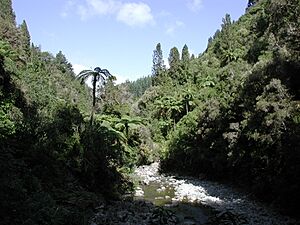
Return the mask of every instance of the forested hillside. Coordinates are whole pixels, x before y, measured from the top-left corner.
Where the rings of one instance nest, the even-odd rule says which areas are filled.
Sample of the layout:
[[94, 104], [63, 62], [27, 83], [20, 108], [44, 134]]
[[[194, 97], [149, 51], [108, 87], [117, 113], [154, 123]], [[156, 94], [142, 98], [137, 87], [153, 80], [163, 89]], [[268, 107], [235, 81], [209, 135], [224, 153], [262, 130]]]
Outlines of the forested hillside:
[[[0, 167], [2, 172], [0, 176], [0, 224], [87, 224], [95, 208], [102, 202], [120, 198], [125, 193], [133, 191], [133, 183], [128, 176], [134, 167], [161, 160], [161, 171], [178, 173], [230, 183], [254, 194], [259, 200], [269, 203], [283, 213], [299, 217], [300, 185], [300, 6], [299, 0], [270, 0], [250, 1], [245, 13], [238, 21], [232, 21], [229, 15], [225, 15], [220, 28], [208, 41], [207, 49], [199, 55], [190, 55], [188, 45], [183, 45], [181, 53], [176, 46], [170, 50], [167, 69], [163, 60], [163, 47], [159, 42], [153, 52], [152, 75], [118, 85], [114, 84], [115, 77], [106, 70], [95, 65], [95, 69], [82, 71], [78, 77], [74, 72], [72, 66], [60, 50], [55, 56], [32, 43], [26, 22], [16, 24], [11, 0], [0, 0]], [[87, 77], [92, 77], [92, 89], [83, 82]]]
[[[14, 13], [11, 6], [11, 0], [0, 0], [0, 6], [0, 166], [2, 172], [0, 176], [0, 224], [86, 224], [93, 210], [102, 200], [118, 198], [122, 193], [131, 189], [131, 183], [124, 178], [136, 161], [147, 159], [139, 159], [135, 151], [141, 143], [147, 151], [149, 143], [136, 142], [139, 138], [132, 139], [128, 138], [132, 129], [128, 131], [132, 124], [142, 124], [139, 118], [123, 117], [114, 117], [104, 116], [100, 118], [95, 118], [91, 126], [90, 117], [93, 108], [91, 91], [74, 73], [71, 65], [61, 51], [54, 56], [31, 43], [29, 32], [25, 21], [20, 25], [16, 25]], [[103, 108], [105, 112], [111, 110], [111, 105], [122, 108], [122, 101], [127, 101], [130, 96], [119, 100], [114, 97], [115, 86], [109, 81], [107, 86], [112, 88], [106, 94], [106, 104]], [[120, 130], [113, 129], [112, 124], [118, 126]], [[95, 107], [98, 114], [101, 110]], [[97, 96], [97, 106], [100, 101]]]
[[244, 186], [261, 199], [271, 202], [280, 208], [286, 210], [295, 215], [299, 215], [298, 206], [300, 192], [299, 167], [300, 155], [299, 148], [300, 128], [299, 124], [300, 120], [300, 62], [300, 41], [299, 18], [300, 6], [299, 1], [266, 1], [250, 4], [245, 13], [238, 21], [232, 21], [230, 15], [226, 15], [222, 21], [221, 30], [217, 30], [214, 36], [209, 39], [206, 51], [197, 57], [190, 56], [187, 46], [183, 47], [181, 55], [177, 47], [171, 48], [168, 60], [170, 68], [166, 69], [163, 62], [161, 45], [157, 44], [153, 57], [153, 67], [154, 85], [140, 98], [138, 103], [142, 113], [150, 116], [154, 135], [157, 140], [162, 140], [165, 144], [165, 154], [162, 159], [162, 170], [167, 171], [173, 171], [213, 179], [228, 181]]

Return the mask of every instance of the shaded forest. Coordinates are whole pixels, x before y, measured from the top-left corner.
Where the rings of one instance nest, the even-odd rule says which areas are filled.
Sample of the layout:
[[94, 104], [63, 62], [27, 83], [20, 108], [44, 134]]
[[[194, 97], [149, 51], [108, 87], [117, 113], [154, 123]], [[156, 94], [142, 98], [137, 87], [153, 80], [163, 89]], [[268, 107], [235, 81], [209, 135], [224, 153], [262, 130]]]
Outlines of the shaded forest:
[[[166, 68], [163, 60], [162, 47], [159, 42], [153, 52], [153, 64], [151, 76], [115, 85], [115, 76], [95, 65], [95, 70], [83, 71], [77, 76], [74, 72], [72, 66], [61, 51], [54, 55], [33, 44], [25, 20], [21, 25], [16, 24], [11, 0], [0, 0], [0, 167], [2, 172], [0, 176], [0, 224], [86, 224], [98, 203], [120, 198], [123, 194], [132, 193], [134, 186], [129, 176], [134, 167], [161, 160], [161, 171], [173, 172], [230, 183], [251, 193], [257, 198], [275, 207], [279, 212], [296, 217], [300, 215], [298, 204], [300, 200], [300, 12], [300, 4], [298, 0], [283, 1], [269, 0], [251, 1], [242, 17], [237, 21], [232, 21], [229, 15], [225, 15], [220, 28], [208, 41], [207, 49], [199, 55], [190, 55], [188, 46], [184, 45], [180, 53], [176, 46], [170, 50], [168, 61], [170, 67]], [[93, 88], [88, 87], [82, 79], [88, 76], [94, 77]]]

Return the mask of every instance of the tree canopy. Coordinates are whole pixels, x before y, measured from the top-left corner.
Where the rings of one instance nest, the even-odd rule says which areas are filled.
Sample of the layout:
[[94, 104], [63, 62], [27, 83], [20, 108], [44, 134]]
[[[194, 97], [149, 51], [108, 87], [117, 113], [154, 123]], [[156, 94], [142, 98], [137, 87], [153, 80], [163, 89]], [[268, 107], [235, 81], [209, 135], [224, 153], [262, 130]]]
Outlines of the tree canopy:
[[[0, 224], [48, 224], [67, 225], [88, 224], [95, 208], [108, 200], [122, 199], [123, 194], [132, 193], [134, 185], [129, 175], [136, 166], [161, 161], [161, 171], [206, 178], [235, 185], [264, 202], [270, 204], [284, 214], [299, 217], [300, 185], [300, 80], [299, 19], [300, 7], [299, 0], [280, 1], [270, 0], [250, 1], [244, 15], [235, 22], [227, 13], [221, 22], [221, 27], [210, 39], [206, 50], [200, 54], [191, 56], [186, 44], [180, 53], [177, 46], [171, 48], [168, 59], [169, 67], [164, 64], [162, 46], [158, 42], [153, 53], [152, 75], [119, 84], [114, 83], [115, 77], [107, 70], [99, 67], [81, 72], [78, 76], [74, 73], [72, 65], [61, 51], [54, 55], [33, 44], [25, 21], [17, 26], [11, 0], [0, 0], [0, 170]], [[90, 88], [85, 82], [88, 78], [92, 79]]]

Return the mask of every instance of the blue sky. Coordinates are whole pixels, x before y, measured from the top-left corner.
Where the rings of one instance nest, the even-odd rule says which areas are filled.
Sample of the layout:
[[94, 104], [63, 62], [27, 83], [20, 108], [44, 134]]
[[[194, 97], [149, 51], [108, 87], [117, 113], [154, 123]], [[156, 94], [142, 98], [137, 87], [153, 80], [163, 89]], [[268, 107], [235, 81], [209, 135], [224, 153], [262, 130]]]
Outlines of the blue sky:
[[157, 43], [161, 43], [166, 63], [171, 48], [175, 46], [181, 51], [184, 44], [188, 45], [190, 52], [197, 55], [205, 50], [208, 38], [220, 27], [222, 20], [226, 13], [230, 14], [233, 20], [237, 20], [245, 11], [247, 0], [143, 0], [25, 0], [13, 0], [13, 6], [16, 16], [18, 25], [25, 19], [31, 35], [32, 42], [36, 45], [41, 45], [43, 51], [48, 51], [55, 55], [60, 50], [64, 53], [76, 72], [86, 68], [93, 68], [97, 66], [108, 69], [112, 74], [116, 75], [119, 81], [132, 80], [151, 74], [152, 60], [153, 51]]

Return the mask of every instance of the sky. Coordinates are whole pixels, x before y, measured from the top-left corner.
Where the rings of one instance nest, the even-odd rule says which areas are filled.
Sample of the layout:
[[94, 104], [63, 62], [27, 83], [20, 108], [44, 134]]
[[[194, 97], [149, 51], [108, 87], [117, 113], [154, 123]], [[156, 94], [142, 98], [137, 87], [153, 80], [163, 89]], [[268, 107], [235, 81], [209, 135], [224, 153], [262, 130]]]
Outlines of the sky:
[[84, 69], [92, 69], [98, 66], [107, 69], [117, 77], [118, 83], [127, 80], [133, 80], [151, 74], [153, 51], [158, 43], [161, 43], [165, 63], [167, 64], [167, 59], [171, 48], [175, 46], [180, 52], [186, 43], [191, 54], [198, 55], [206, 49], [208, 38], [214, 35], [215, 31], [220, 28], [222, 20], [227, 12], [233, 20], [237, 20], [245, 11], [248, 0], [119, 0], [13, 0], [13, 5], [18, 25], [25, 19], [31, 36], [31, 40], [36, 46], [40, 45], [43, 51], [47, 51], [55, 55], [61, 50], [73, 67], [76, 74]]

